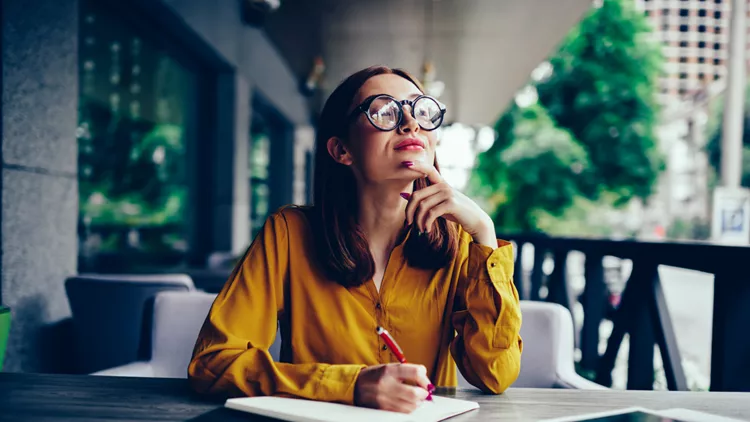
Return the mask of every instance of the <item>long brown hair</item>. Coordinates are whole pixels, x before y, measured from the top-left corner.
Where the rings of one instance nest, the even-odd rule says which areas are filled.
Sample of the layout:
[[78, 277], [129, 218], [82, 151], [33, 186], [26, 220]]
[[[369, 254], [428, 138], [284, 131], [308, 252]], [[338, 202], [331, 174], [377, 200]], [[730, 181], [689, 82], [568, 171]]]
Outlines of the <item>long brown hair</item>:
[[[366, 237], [357, 221], [358, 209], [356, 180], [350, 168], [335, 161], [328, 153], [327, 142], [331, 137], [347, 138], [349, 124], [347, 113], [357, 92], [367, 80], [377, 75], [388, 74], [397, 75], [413, 83], [420, 91], [425, 92], [421, 84], [406, 71], [376, 65], [359, 71], [349, 77], [334, 90], [325, 103], [317, 126], [314, 183], [314, 205], [312, 210], [314, 239], [319, 263], [328, 277], [346, 287], [358, 286], [373, 278], [375, 266]], [[404, 252], [407, 262], [414, 267], [429, 269], [437, 269], [445, 266], [454, 259], [457, 248], [457, 230], [454, 224], [439, 217], [430, 232], [423, 236], [409, 236], [404, 246]], [[414, 182], [414, 191], [428, 186], [429, 182], [423, 177]], [[433, 165], [439, 170], [436, 160]]]

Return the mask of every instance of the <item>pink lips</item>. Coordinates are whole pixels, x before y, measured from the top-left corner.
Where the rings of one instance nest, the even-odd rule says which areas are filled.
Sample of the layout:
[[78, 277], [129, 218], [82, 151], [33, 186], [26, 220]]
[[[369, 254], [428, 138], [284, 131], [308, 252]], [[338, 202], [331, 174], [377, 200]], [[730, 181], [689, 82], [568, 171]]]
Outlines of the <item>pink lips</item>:
[[394, 149], [402, 151], [409, 151], [424, 150], [425, 147], [425, 143], [419, 139], [411, 138], [400, 142], [396, 145]]

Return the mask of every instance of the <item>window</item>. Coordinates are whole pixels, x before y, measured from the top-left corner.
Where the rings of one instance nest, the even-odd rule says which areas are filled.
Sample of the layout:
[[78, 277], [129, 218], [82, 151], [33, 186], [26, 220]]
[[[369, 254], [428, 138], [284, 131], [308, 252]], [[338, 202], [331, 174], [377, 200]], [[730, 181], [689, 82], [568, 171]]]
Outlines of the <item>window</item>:
[[682, 17], [688, 17], [689, 15], [689, 10], [687, 9], [680, 9], [679, 14]]
[[698, 75], [698, 77], [700, 80], [704, 80], [706, 75], [702, 72], [701, 71]]
[[[199, 118], [197, 107], [200, 76], [193, 65], [178, 59], [158, 35], [135, 26], [98, 0], [82, 0], [80, 4], [79, 34], [79, 123], [77, 128], [79, 172], [79, 271], [97, 270], [93, 265], [99, 256], [148, 256], [150, 260], [183, 257], [188, 250], [187, 221], [188, 198], [187, 159], [188, 139], [195, 130], [193, 125]], [[145, 263], [127, 261], [127, 269], [132, 270]], [[174, 265], [172, 261], [150, 261], [148, 265]]]
[[714, 50], [720, 50], [721, 48], [721, 44], [719, 43], [714, 43]]
[[722, 32], [722, 28], [718, 26], [714, 27], [714, 33], [718, 35], [720, 35]]
[[687, 79], [688, 76], [687, 73], [683, 72], [679, 74], [679, 78], [682, 79]]
[[698, 27], [698, 31], [701, 33], [705, 33], [706, 31], [706, 26], [704, 25], [699, 25]]
[[683, 48], [688, 47], [688, 42], [686, 41], [680, 41], [679, 46]]
[[666, 8], [662, 9], [662, 15], [664, 16], [668, 16], [670, 13], [670, 9]]
[[670, 27], [669, 28], [669, 24], [665, 23], [663, 23], [662, 26], [662, 30], [664, 31], [668, 31]]
[[721, 63], [721, 59], [719, 58], [714, 58], [713, 61], [714, 65], [720, 65]]
[[255, 112], [252, 117], [250, 137], [251, 143], [249, 161], [250, 168], [251, 206], [251, 236], [253, 237], [259, 232], [268, 216], [270, 209], [270, 189], [269, 178], [271, 146], [271, 136], [268, 124], [260, 113]]
[[698, 44], [698, 48], [705, 48], [706, 44], [705, 41], [699, 41]]
[[717, 4], [721, 4], [722, 2], [722, 0], [715, 0], [716, 5]]
[[679, 62], [682, 63], [687, 63], [687, 57], [685, 57], [683, 56], [679, 58]]
[[714, 80], [718, 80], [720, 79], [720, 75], [718, 74], [714, 74]]
[[705, 17], [707, 15], [707, 11], [704, 9], [700, 9], [698, 12], [698, 16], [701, 17]]
[[701, 63], [705, 63], [705, 57], [698, 57], [698, 62]]
[[717, 19], [721, 19], [722, 13], [723, 12], [716, 10], [718, 11], [714, 11], [714, 18]]
[[680, 25], [679, 28], [680, 32], [688, 32], [688, 25]]
[[685, 95], [686, 93], [686, 89], [684, 88], [680, 88], [678, 91], [679, 95]]
[[294, 141], [293, 126], [261, 93], [255, 93], [252, 102], [252, 112], [250, 128], [249, 168], [250, 182], [250, 195], [251, 199], [249, 216], [251, 232], [251, 236], [255, 237], [267, 219], [269, 214], [280, 207], [293, 201], [293, 189], [294, 179], [291, 171], [294, 167]]

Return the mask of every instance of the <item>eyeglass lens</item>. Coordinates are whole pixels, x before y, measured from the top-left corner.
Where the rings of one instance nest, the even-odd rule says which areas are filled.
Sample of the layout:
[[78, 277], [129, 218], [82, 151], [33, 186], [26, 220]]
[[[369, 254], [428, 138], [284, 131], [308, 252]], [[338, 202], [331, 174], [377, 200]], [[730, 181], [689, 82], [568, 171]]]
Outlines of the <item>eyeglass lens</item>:
[[[399, 124], [400, 116], [402, 111], [401, 104], [389, 97], [383, 96], [374, 99], [371, 103], [368, 110], [368, 115], [372, 123], [379, 128], [385, 130], [389, 130], [393, 129]], [[413, 105], [413, 115], [422, 129], [429, 130], [437, 128], [441, 122], [442, 118], [441, 109], [436, 101], [428, 97], [420, 97]]]

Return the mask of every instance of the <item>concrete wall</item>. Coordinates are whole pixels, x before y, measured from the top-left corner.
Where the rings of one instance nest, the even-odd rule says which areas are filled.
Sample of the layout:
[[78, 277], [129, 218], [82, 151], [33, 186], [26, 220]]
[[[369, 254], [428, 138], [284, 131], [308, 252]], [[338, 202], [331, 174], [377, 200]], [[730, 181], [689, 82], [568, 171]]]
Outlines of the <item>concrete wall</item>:
[[[6, 371], [42, 372], [64, 370], [68, 347], [57, 326], [70, 315], [64, 288], [64, 278], [76, 272], [78, 195], [77, 188], [77, 143], [75, 135], [78, 118], [78, 0], [2, 0], [2, 186], [2, 221], [1, 228], [2, 268], [1, 301], [12, 308], [12, 326], [5, 367]], [[218, 123], [227, 126], [217, 141], [216, 187], [212, 205], [213, 248], [239, 252], [249, 244], [249, 190], [247, 170], [251, 100], [254, 90], [261, 91], [288, 121], [299, 127], [307, 126], [308, 116], [305, 99], [297, 92], [297, 80], [262, 32], [242, 25], [237, 0], [165, 0], [166, 4], [215, 50], [232, 69], [221, 77], [219, 91], [228, 87], [235, 92], [224, 97], [229, 118]]]
[[77, 0], [2, 0], [2, 9], [2, 302], [12, 309], [12, 325], [5, 365], [5, 371], [34, 371], [50, 369], [53, 361], [64, 353], [64, 342], [51, 347], [51, 336], [43, 334], [43, 328], [63, 319], [70, 314], [64, 290], [64, 278], [76, 271], [77, 249], [77, 144], [75, 136], [78, 98], [77, 41], [78, 23]]

